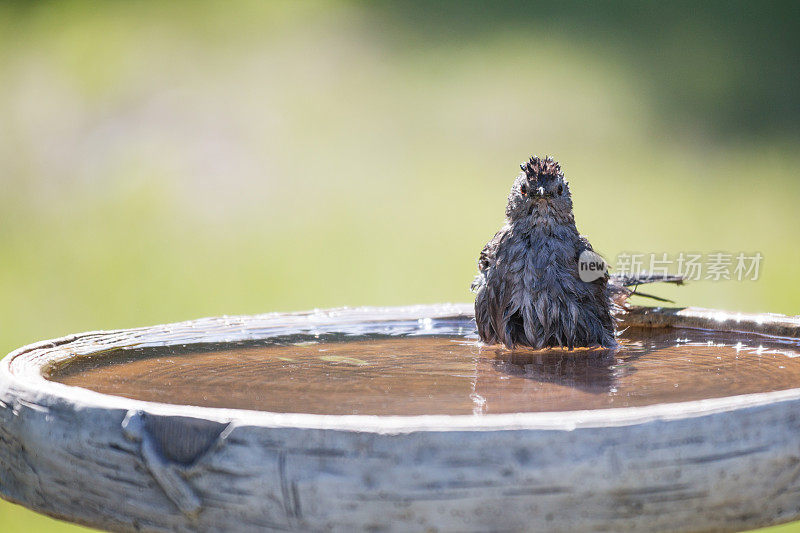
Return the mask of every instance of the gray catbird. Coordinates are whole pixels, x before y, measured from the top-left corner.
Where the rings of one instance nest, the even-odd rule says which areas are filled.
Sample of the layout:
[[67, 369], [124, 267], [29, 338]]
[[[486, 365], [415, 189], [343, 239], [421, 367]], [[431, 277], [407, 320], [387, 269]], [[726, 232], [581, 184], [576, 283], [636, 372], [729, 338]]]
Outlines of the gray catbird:
[[615, 331], [616, 316], [627, 297], [634, 292], [626, 287], [658, 281], [682, 283], [680, 276], [653, 276], [645, 273], [626, 276], [609, 276], [605, 269], [585, 282], [579, 272], [581, 258], [596, 257], [588, 240], [579, 234], [575, 223], [570, 189], [559, 164], [550, 157], [544, 158], [533, 157], [521, 166], [522, 171], [515, 181], [508, 199], [505, 224], [485, 246], [478, 260], [479, 273], [471, 287], [476, 292], [475, 317], [481, 341], [490, 344], [503, 344], [510, 349], [518, 345], [540, 348], [561, 346], [567, 348], [596, 346], [616, 348]]

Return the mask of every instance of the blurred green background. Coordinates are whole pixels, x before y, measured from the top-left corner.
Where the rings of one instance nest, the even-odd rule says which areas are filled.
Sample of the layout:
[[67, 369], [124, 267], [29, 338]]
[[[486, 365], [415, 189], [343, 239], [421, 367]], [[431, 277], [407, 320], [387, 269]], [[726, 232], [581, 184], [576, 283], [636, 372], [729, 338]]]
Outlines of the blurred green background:
[[[797, 281], [800, 184], [800, 8], [797, 2], [599, 2], [484, 3], [480, 2], [61, 2], [0, 3], [0, 295], [0, 352], [28, 343], [83, 330], [132, 327], [212, 315], [298, 310], [319, 307], [467, 301], [477, 253], [502, 222], [505, 199], [520, 162], [532, 154], [556, 156], [571, 182], [579, 227], [608, 259], [621, 252], [762, 252], [762, 278], [756, 282], [700, 282], [656, 291], [684, 305], [797, 314], [800, 291]], [[0, 502], [0, 531], [65, 531], [76, 528]], [[790, 524], [770, 531], [800, 531]]]

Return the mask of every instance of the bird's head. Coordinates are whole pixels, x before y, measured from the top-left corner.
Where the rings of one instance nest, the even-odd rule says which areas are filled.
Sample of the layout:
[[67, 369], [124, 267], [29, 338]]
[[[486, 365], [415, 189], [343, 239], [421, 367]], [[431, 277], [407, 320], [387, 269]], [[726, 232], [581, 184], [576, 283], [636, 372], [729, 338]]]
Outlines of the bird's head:
[[558, 218], [572, 217], [572, 203], [570, 189], [559, 164], [552, 157], [540, 158], [535, 156], [519, 166], [522, 170], [515, 182], [510, 193], [506, 213], [511, 220], [528, 216], [536, 212]]

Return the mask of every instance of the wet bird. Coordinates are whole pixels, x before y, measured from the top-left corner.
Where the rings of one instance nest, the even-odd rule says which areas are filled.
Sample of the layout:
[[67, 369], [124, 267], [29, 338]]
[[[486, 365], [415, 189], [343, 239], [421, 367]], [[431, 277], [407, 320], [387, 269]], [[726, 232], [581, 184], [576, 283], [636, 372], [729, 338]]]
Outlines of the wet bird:
[[[479, 336], [484, 343], [538, 348], [553, 347], [617, 347], [615, 334], [616, 316], [622, 311], [627, 299], [640, 284], [661, 281], [680, 284], [683, 279], [677, 276], [655, 276], [644, 273], [626, 276], [609, 276], [605, 264], [593, 272], [587, 266], [602, 260], [594, 251], [586, 237], [579, 234], [575, 223], [570, 189], [559, 164], [550, 157], [544, 158], [533, 157], [521, 166], [522, 171], [514, 182], [507, 203], [505, 224], [485, 246], [478, 259], [479, 274], [472, 283], [472, 290], [476, 292], [475, 315]], [[655, 296], [639, 293], [644, 296], [664, 300]]]

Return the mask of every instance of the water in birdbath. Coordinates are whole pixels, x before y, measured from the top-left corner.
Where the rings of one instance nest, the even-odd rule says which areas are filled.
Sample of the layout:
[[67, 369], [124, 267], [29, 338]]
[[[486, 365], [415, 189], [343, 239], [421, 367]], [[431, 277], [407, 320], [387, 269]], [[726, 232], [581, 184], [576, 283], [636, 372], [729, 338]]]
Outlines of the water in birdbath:
[[289, 341], [259, 341], [130, 349], [77, 358], [49, 370], [47, 378], [61, 383], [134, 399], [186, 405], [269, 411], [345, 415], [383, 415], [474, 414], [557, 411], [626, 407], [701, 399], [795, 388], [800, 382], [800, 346], [794, 341], [734, 333], [679, 329], [628, 329], [621, 338], [622, 349], [616, 352], [605, 350], [509, 350], [479, 345], [474, 339], [461, 336], [371, 336], [331, 339], [295, 336]]

